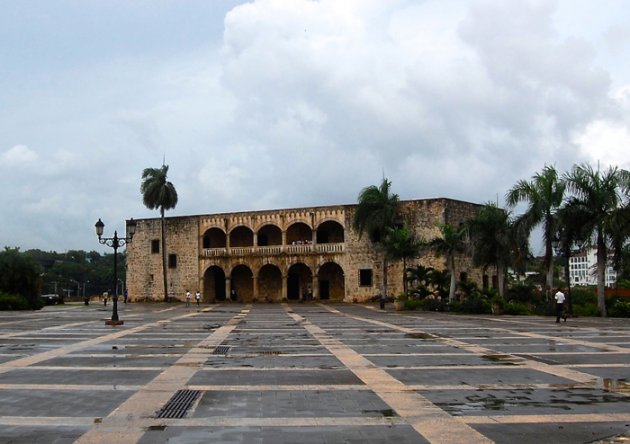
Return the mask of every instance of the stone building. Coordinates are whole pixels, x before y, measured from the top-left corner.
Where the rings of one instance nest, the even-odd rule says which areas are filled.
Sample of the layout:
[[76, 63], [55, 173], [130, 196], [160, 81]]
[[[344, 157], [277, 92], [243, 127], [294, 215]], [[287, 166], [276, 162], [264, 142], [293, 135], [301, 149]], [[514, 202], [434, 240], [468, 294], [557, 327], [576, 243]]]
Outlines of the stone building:
[[[352, 226], [356, 204], [305, 208], [200, 215], [166, 218], [168, 282], [169, 296], [183, 301], [186, 290], [201, 291], [204, 303], [236, 299], [241, 302], [264, 301], [274, 302], [309, 299], [354, 302], [367, 302], [379, 294], [383, 276], [380, 255], [367, 235], [359, 236]], [[127, 245], [127, 286], [130, 300], [163, 300], [162, 256], [160, 218], [138, 219], [134, 241]], [[400, 201], [400, 222], [413, 229], [418, 238], [428, 240], [440, 236], [439, 224], [458, 225], [471, 217], [479, 205], [443, 198]], [[401, 262], [391, 261], [388, 270], [389, 295], [399, 294], [403, 288], [403, 267]], [[463, 255], [456, 260], [456, 276], [482, 283], [481, 270], [472, 268], [470, 258]], [[408, 261], [408, 266], [419, 264], [445, 269], [445, 259], [426, 252], [420, 257]]]

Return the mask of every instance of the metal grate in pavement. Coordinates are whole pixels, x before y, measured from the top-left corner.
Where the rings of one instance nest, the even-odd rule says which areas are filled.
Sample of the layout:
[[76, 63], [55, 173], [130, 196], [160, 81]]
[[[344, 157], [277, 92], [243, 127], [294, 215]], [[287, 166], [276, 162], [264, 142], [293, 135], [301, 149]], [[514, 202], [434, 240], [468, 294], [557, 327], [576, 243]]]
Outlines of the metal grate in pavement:
[[222, 345], [218, 345], [213, 352], [213, 354], [227, 354], [229, 351], [231, 347], [230, 346]]
[[189, 409], [200, 395], [200, 390], [178, 390], [168, 402], [158, 412], [156, 416], [158, 418], [183, 418]]

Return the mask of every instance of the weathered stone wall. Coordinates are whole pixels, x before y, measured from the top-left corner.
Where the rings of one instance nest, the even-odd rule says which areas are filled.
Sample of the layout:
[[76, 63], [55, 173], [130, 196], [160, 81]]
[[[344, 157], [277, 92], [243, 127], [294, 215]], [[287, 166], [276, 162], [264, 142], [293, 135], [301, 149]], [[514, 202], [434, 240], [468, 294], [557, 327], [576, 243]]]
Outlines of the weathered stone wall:
[[[137, 221], [136, 235], [127, 247], [128, 261], [127, 286], [130, 300], [164, 300], [162, 265], [161, 224], [160, 218], [155, 219], [145, 219]], [[198, 221], [197, 217], [177, 217], [175, 218], [166, 218], [166, 236], [167, 258], [171, 253], [176, 255], [176, 267], [167, 269], [167, 283], [169, 296], [183, 300], [186, 288], [193, 292], [199, 288], [199, 248]], [[160, 240], [160, 251], [156, 253], [151, 253], [151, 244], [153, 240]]]
[[[278, 275], [286, 283], [289, 272], [295, 264], [304, 264], [313, 276], [312, 285], [317, 287], [318, 271], [322, 269], [319, 278], [329, 281], [331, 299], [362, 302], [367, 301], [380, 294], [383, 277], [381, 256], [366, 234], [359, 235], [352, 226], [356, 205], [246, 212], [167, 218], [167, 253], [177, 255], [177, 267], [167, 269], [169, 294], [183, 300], [185, 290], [204, 290], [204, 276], [209, 267], [216, 266], [223, 270], [228, 282], [235, 267], [246, 266], [251, 272], [251, 279], [258, 279], [258, 293], [261, 298], [267, 294], [278, 295], [283, 288], [278, 282]], [[151, 240], [160, 239], [160, 218], [138, 220], [136, 234], [133, 241], [128, 247], [128, 289], [131, 300], [163, 300], [161, 253], [151, 253]], [[419, 239], [427, 240], [440, 236], [439, 224], [457, 225], [471, 217], [479, 205], [446, 199], [427, 199], [401, 202], [401, 213], [403, 221], [414, 230]], [[343, 228], [343, 234], [335, 233], [334, 238], [343, 235], [343, 250], [314, 250], [327, 244], [316, 244], [316, 229], [332, 220]], [[276, 226], [281, 231], [284, 251], [276, 248], [274, 254], [257, 247], [257, 232], [268, 225]], [[388, 265], [388, 293], [393, 296], [403, 291], [403, 269], [402, 260]], [[203, 235], [211, 229], [224, 234], [227, 240], [226, 248], [216, 250], [209, 256], [203, 247]], [[473, 268], [469, 257], [461, 256], [456, 259], [456, 274], [466, 272], [469, 278], [481, 284], [481, 271]], [[445, 259], [425, 251], [421, 257], [409, 260], [407, 266], [419, 264], [440, 269], [445, 269]], [[244, 281], [243, 271], [240, 267], [237, 276], [248, 300], [253, 298], [253, 284]], [[372, 270], [372, 286], [360, 286], [359, 273], [361, 269]], [[228, 248], [231, 233], [239, 246]], [[253, 241], [248, 239], [248, 229], [253, 232]], [[301, 282], [300, 287], [312, 283]], [[316, 296], [319, 289], [313, 289]], [[331, 263], [339, 266], [324, 265]]]

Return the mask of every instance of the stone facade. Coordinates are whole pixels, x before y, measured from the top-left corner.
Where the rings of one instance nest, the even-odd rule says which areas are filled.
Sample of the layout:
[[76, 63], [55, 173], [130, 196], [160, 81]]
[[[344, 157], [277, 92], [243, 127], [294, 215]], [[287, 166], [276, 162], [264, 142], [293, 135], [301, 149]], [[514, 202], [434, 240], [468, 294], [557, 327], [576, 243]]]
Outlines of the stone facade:
[[[167, 233], [168, 285], [170, 297], [183, 300], [186, 290], [201, 291], [204, 303], [233, 299], [243, 302], [260, 301], [276, 302], [307, 299], [358, 302], [367, 302], [379, 294], [383, 277], [381, 258], [367, 235], [360, 235], [351, 228], [356, 204], [306, 208], [230, 213], [166, 218]], [[127, 247], [127, 286], [130, 300], [163, 300], [161, 227], [160, 218], [138, 219], [135, 237]], [[472, 217], [479, 205], [441, 198], [435, 199], [401, 201], [400, 207], [401, 220], [421, 239], [429, 240], [440, 235], [439, 224], [457, 225]], [[403, 291], [403, 264], [399, 261], [390, 263], [388, 269], [388, 293], [393, 296]], [[461, 256], [456, 259], [456, 275], [482, 283], [481, 271], [473, 268], [469, 257]], [[407, 266], [419, 264], [444, 270], [446, 260], [427, 251], [421, 257], [409, 260]]]

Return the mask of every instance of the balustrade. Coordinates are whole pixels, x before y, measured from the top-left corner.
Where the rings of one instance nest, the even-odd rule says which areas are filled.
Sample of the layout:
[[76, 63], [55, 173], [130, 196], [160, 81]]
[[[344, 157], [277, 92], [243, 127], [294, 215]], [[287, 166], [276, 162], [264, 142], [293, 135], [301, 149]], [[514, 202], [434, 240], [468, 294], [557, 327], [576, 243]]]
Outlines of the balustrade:
[[343, 253], [345, 243], [325, 243], [323, 244], [304, 244], [286, 245], [237, 247], [225, 248], [207, 248], [203, 249], [203, 256], [208, 257], [243, 256], [254, 255], [271, 256], [285, 254], [309, 254], [313, 253], [320, 254]]

